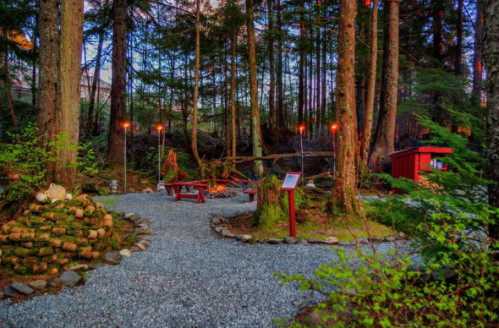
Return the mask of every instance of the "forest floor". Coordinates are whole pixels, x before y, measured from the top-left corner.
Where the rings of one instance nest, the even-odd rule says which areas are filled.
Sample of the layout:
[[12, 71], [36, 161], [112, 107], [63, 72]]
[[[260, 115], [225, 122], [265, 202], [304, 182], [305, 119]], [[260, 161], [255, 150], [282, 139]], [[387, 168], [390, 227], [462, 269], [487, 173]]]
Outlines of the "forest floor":
[[[0, 303], [0, 321], [4, 327], [168, 327], [272, 327], [274, 318], [295, 316], [304, 296], [296, 285], [280, 286], [274, 272], [293, 274], [309, 274], [321, 264], [336, 256], [334, 249], [323, 245], [287, 245], [243, 244], [232, 239], [221, 239], [210, 229], [210, 218], [212, 214], [233, 215], [238, 212], [254, 211], [257, 203], [248, 203], [246, 194], [227, 199], [213, 199], [204, 204], [197, 204], [191, 201], [174, 202], [162, 192], [150, 194], [136, 193], [112, 199], [116, 210], [137, 213], [150, 218], [152, 226], [152, 245], [146, 252], [133, 254], [131, 258], [124, 258], [120, 265], [103, 267], [88, 272], [86, 284], [78, 287], [63, 290], [59, 294], [40, 296], [17, 303], [6, 301]], [[378, 253], [385, 253], [394, 248], [393, 243], [379, 243]], [[364, 245], [364, 251], [369, 252], [369, 245]], [[407, 248], [399, 243], [402, 252]]]

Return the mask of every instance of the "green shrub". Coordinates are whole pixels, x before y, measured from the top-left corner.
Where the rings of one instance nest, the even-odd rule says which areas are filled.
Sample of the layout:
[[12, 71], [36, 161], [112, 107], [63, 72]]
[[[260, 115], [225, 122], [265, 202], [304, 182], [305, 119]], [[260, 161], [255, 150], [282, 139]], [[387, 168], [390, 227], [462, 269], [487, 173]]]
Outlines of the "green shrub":
[[[455, 153], [440, 159], [452, 169], [448, 172], [435, 170], [425, 175], [434, 186], [426, 186], [404, 179], [395, 179], [386, 174], [381, 176], [393, 187], [405, 191], [404, 195], [389, 195], [385, 202], [374, 202], [365, 206], [368, 214], [413, 236], [413, 245], [424, 263], [415, 266], [409, 256], [398, 254], [396, 250], [389, 254], [363, 254], [359, 248], [354, 255], [340, 250], [336, 252], [338, 258], [314, 271], [313, 276], [277, 274], [284, 283], [297, 282], [302, 290], [321, 293], [326, 299], [315, 306], [315, 310], [320, 311], [327, 327], [494, 327], [499, 325], [499, 267], [495, 261], [499, 248], [499, 242], [488, 236], [489, 227], [498, 225], [499, 209], [487, 205], [486, 187], [490, 182], [480, 177], [481, 168], [485, 165], [481, 152], [484, 146], [482, 135], [478, 128], [479, 124], [462, 126], [475, 126], [477, 131], [472, 145], [467, 137], [452, 133], [445, 127], [441, 127], [425, 118], [420, 118], [424, 125], [430, 127], [434, 138], [429, 143], [452, 148]], [[302, 327], [303, 322], [283, 320], [281, 326]], [[475, 120], [464, 114], [459, 116], [455, 113], [457, 119]]]

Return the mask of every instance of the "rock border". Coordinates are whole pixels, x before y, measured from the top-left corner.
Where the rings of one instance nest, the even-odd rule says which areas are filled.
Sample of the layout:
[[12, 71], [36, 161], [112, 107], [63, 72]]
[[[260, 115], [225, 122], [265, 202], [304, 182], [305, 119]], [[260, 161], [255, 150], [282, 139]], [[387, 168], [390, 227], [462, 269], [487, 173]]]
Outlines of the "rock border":
[[[254, 213], [251, 211], [249, 212], [236, 212], [233, 216], [225, 217], [221, 214], [212, 214], [209, 220], [211, 229], [222, 238], [234, 239], [243, 243], [252, 244], [256, 243], [260, 244], [277, 245], [281, 244], [296, 245], [309, 245], [313, 244], [320, 245], [334, 245], [347, 247], [358, 246], [356, 241], [339, 241], [338, 238], [331, 236], [325, 239], [309, 238], [309, 239], [289, 237], [281, 238], [255, 239], [249, 234], [234, 234], [223, 225], [226, 224], [230, 224], [230, 220], [240, 215]], [[372, 240], [375, 243], [387, 242], [404, 241], [408, 240], [406, 236], [402, 231], [396, 234], [384, 237], [373, 237]], [[369, 244], [369, 240], [366, 238], [358, 238], [359, 245], [365, 245]]]
[[53, 276], [47, 280], [39, 279], [26, 282], [27, 283], [14, 282], [10, 285], [4, 287], [0, 294], [0, 300], [5, 300], [18, 294], [27, 296], [39, 292], [50, 289], [63, 287], [73, 287], [85, 280], [83, 276], [75, 271], [85, 271], [94, 270], [106, 265], [117, 265], [121, 263], [123, 257], [129, 257], [134, 253], [139, 253], [148, 249], [151, 244], [151, 224], [150, 219], [141, 217], [141, 215], [134, 213], [122, 213], [121, 220], [128, 220], [134, 224], [134, 230], [129, 236], [131, 235], [140, 239], [130, 249], [124, 248], [119, 251], [110, 251], [103, 255], [104, 262], [93, 264], [78, 264], [69, 268], [62, 273], [60, 277]]

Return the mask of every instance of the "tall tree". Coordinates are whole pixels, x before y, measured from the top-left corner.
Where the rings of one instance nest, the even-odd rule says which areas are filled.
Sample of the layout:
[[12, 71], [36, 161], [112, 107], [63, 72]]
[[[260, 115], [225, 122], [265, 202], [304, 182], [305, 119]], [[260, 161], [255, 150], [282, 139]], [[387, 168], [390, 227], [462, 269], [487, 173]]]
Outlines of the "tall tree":
[[455, 70], [455, 75], [462, 75], [462, 63], [463, 41], [463, 0], [458, 0], [456, 32], [456, 47]]
[[[248, 37], [248, 55], [249, 71], [250, 95], [251, 117], [252, 139], [253, 156], [258, 157], [262, 157], [262, 147], [260, 123], [260, 114], [258, 106], [258, 97], [257, 74], [256, 51], [254, 20], [254, 7], [253, 0], [246, 0], [247, 29]], [[255, 174], [259, 177], [263, 176], [263, 162], [260, 160], [255, 161]]]
[[126, 69], [127, 65], [126, 56], [127, 43], [126, 36], [126, 20], [127, 16], [126, 9], [127, 0], [114, 0], [112, 4], [113, 10], [112, 67], [111, 105], [108, 144], [108, 160], [114, 164], [123, 164], [123, 152], [124, 142], [122, 125], [126, 117]]
[[83, 33], [83, 0], [62, 0], [59, 5], [58, 1], [42, 0], [40, 4], [40, 84], [38, 126], [45, 141], [54, 141], [56, 135], [63, 135], [63, 149], [59, 150], [57, 162], [48, 164], [47, 170], [49, 180], [55, 179], [66, 184], [72, 184], [76, 176], [75, 164], [77, 159], [80, 104], [81, 56]]
[[73, 183], [76, 176], [76, 166], [78, 151], [79, 126], [81, 87], [81, 59], [83, 35], [83, 0], [61, 0], [61, 34], [59, 74], [60, 102], [60, 109], [56, 115], [58, 131], [65, 133], [63, 148], [59, 154], [59, 159], [56, 163], [56, 167], [55, 176], [57, 180], [67, 184]]
[[340, 9], [338, 39], [338, 60], [336, 81], [337, 93], [337, 118], [339, 125], [338, 146], [338, 153], [339, 157], [337, 162], [338, 166], [337, 179], [335, 189], [335, 199], [339, 200], [348, 214], [354, 212], [354, 207], [353, 203], [355, 196], [356, 183], [355, 166], [355, 144], [356, 132], [355, 125], [356, 120], [355, 81], [355, 19], [357, 11], [355, 1], [345, 0], [340, 0]]
[[483, 35], [484, 13], [484, 0], [477, 0], [476, 7], [476, 13], [475, 34], [474, 45], [473, 68], [473, 75], [472, 94], [475, 102], [479, 103], [482, 97], [483, 81], [482, 82], [483, 76], [482, 51], [483, 51]]
[[85, 126], [87, 135], [91, 135], [94, 117], [95, 102], [97, 93], [97, 86], [100, 79], [100, 75], [102, 62], [102, 56], [105, 34], [106, 29], [110, 22], [108, 15], [109, 11], [108, 12], [109, 3], [106, 1], [103, 6], [99, 1], [99, 10], [98, 17], [100, 25], [98, 28], [98, 36], [97, 53], [95, 59], [95, 64], [92, 83], [91, 87], [88, 111], [86, 125]]
[[300, 36], [298, 45], [299, 57], [299, 67], [298, 104], [298, 124], [301, 125], [305, 123], [304, 116], [305, 97], [306, 89], [304, 85], [304, 80], [306, 79], [305, 68], [305, 53], [304, 49], [305, 37], [304, 8], [304, 0], [300, 0]]
[[269, 125], [272, 132], [275, 124], [275, 76], [274, 53], [274, 40], [273, 21], [274, 23], [273, 14], [273, 8], [272, 4], [273, 0], [267, 0], [268, 20], [268, 40], [269, 62], [269, 79], [270, 83], [269, 88]]
[[433, 28], [432, 26], [433, 34], [433, 56], [437, 61], [440, 66], [442, 65], [444, 57], [443, 46], [443, 24], [444, 8], [444, 4], [442, 0], [433, 0], [433, 4], [432, 8], [433, 12]]
[[276, 6], [277, 16], [276, 14], [278, 36], [277, 43], [277, 65], [276, 69], [277, 99], [277, 112], [278, 124], [281, 128], [285, 126], [284, 115], [284, 108], [283, 85], [283, 58], [282, 60], [283, 52], [283, 40], [282, 31], [281, 4], [281, 0], [276, 0]]
[[370, 160], [370, 166], [372, 171], [378, 173], [383, 171], [384, 167], [389, 164], [390, 160], [388, 155], [394, 151], [395, 124], [396, 120], [398, 90], [399, 50], [399, 5], [398, 1], [385, 2], [385, 34], [383, 60], [382, 91], [379, 117], [376, 129], [373, 150]]
[[378, 17], [378, 0], [373, 0], [373, 7], [371, 19], [371, 38], [369, 60], [369, 69], [367, 79], [367, 92], [365, 110], [365, 120], [360, 149], [361, 161], [363, 165], [367, 166], [369, 155], [369, 150], [371, 139], [373, 120], [373, 116], [375, 99], [377, 63], [378, 43], [377, 37]]
[[38, 102], [39, 112], [37, 117], [39, 130], [45, 141], [53, 141], [55, 132], [55, 117], [58, 106], [58, 70], [60, 58], [59, 46], [60, 42], [59, 29], [59, 1], [55, 0], [40, 0], [40, 10], [39, 14], [40, 34], [39, 65], [39, 97]]
[[[487, 147], [488, 151], [487, 156], [488, 166], [487, 171], [489, 180], [496, 182], [488, 187], [489, 204], [495, 207], [499, 207], [499, 170], [499, 2], [492, 0], [484, 0], [484, 35], [483, 54], [484, 62], [488, 77], [487, 88]], [[497, 223], [498, 218], [495, 218], [496, 224], [492, 225], [489, 229], [490, 236], [498, 241], [499, 238], [499, 223]]]
[[10, 111], [13, 125], [16, 127], [18, 126], [18, 122], [16, 116], [14, 105], [12, 99], [11, 89], [10, 84], [9, 59], [8, 38], [8, 32], [3, 30], [4, 44], [4, 74], [5, 90]]
[[[199, 81], [200, 59], [200, 0], [196, 0], [196, 42], [195, 75], [194, 97], [193, 100], [193, 112], [192, 131], [191, 146], [193, 155], [198, 165], [199, 169], [202, 169], [202, 162], [199, 156], [197, 148], [197, 130], [198, 110], [197, 105], [198, 101], [199, 89]], [[228, 132], [226, 128], [226, 138], [228, 138]], [[226, 151], [229, 151], [228, 147]]]

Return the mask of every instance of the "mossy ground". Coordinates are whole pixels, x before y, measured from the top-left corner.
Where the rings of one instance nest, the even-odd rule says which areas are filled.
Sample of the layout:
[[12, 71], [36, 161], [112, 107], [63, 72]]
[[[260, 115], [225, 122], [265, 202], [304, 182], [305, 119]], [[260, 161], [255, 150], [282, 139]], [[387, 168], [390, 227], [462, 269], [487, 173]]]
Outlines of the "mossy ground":
[[[332, 205], [331, 195], [318, 189], [304, 189], [300, 191], [300, 203], [296, 212], [296, 229], [298, 238], [310, 238], [325, 239], [332, 236], [337, 238], [341, 241], [352, 241], [355, 239], [352, 232], [359, 238], [368, 238], [365, 222], [359, 217], [354, 218], [348, 217], [343, 213], [335, 212]], [[226, 226], [235, 234], [251, 234], [255, 239], [283, 238], [289, 235], [289, 217], [286, 210], [285, 216], [280, 216], [274, 220], [264, 220], [269, 224], [261, 225], [256, 225], [255, 222], [260, 222], [251, 215], [244, 214], [232, 219], [231, 224]], [[373, 237], [382, 237], [394, 234], [393, 229], [377, 222], [373, 221], [367, 221]]]

